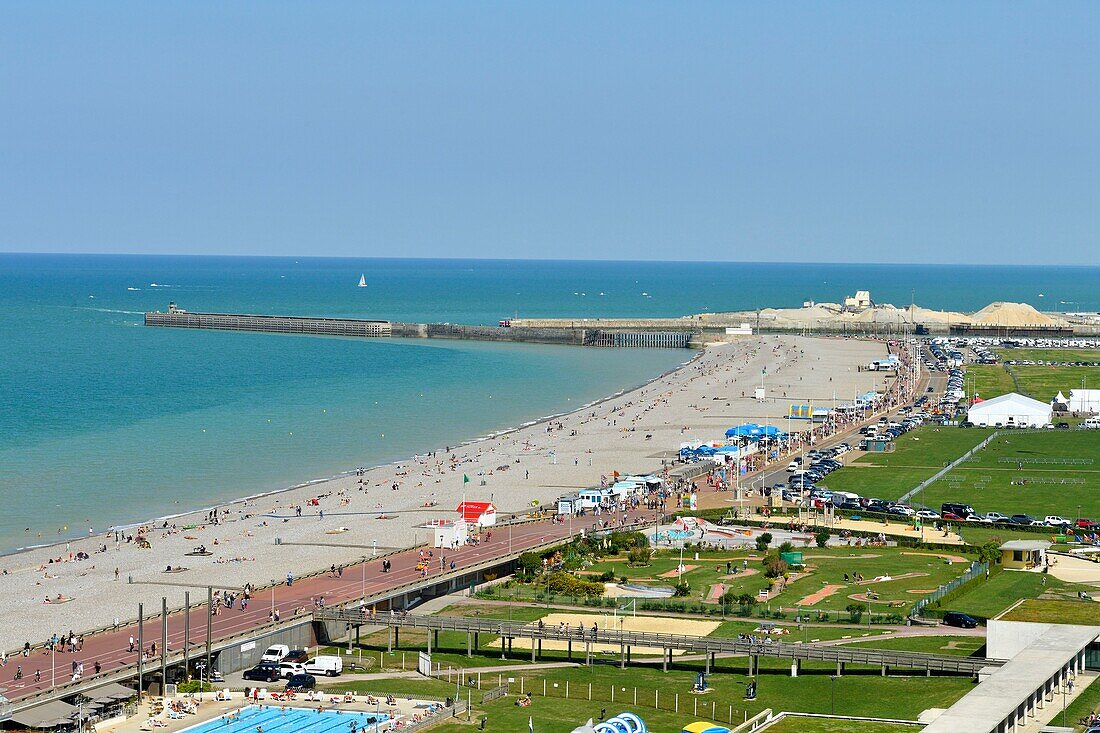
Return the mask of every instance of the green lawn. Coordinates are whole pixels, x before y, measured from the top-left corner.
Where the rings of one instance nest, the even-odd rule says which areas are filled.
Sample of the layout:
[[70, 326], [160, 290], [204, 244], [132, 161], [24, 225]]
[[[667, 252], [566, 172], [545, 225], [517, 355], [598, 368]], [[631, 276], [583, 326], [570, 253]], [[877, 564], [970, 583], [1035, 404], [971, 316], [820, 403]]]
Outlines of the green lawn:
[[914, 733], [919, 730], [921, 726], [865, 721], [857, 722], [824, 718], [813, 718], [793, 716], [788, 716], [762, 730], [768, 733], [850, 733], [855, 729], [862, 733]]
[[967, 389], [975, 395], [987, 399], [1016, 391], [1016, 386], [1004, 365], [1000, 364], [975, 364], [966, 366], [965, 374], [970, 384]]
[[[677, 660], [669, 671], [635, 665], [622, 670], [612, 663], [599, 663], [587, 668], [526, 669], [521, 666], [500, 676], [512, 680], [508, 698], [481, 704], [481, 692], [464, 687], [460, 694], [474, 698], [474, 723], [486, 716], [486, 730], [512, 733], [526, 729], [528, 718], [532, 718], [539, 733], [567, 733], [590, 717], [598, 719], [602, 710], [607, 718], [623, 711], [636, 712], [654, 730], [677, 731], [693, 720], [739, 721], [768, 709], [914, 720], [927, 707], [947, 707], [973, 687], [971, 680], [958, 677], [880, 676], [878, 669], [850, 667], [848, 673], [834, 681], [835, 665], [805, 662], [799, 677], [791, 678], [789, 661], [762, 658], [757, 699], [749, 703], [742, 699], [748, 679], [744, 658], [719, 659], [707, 680], [712, 691], [704, 695], [692, 695], [690, 689], [703, 662]], [[334, 683], [324, 689], [366, 691], [410, 695], [453, 696], [455, 684], [432, 680], [393, 679]], [[446, 722], [432, 730], [454, 733], [471, 730], [466, 723]], [[515, 705], [521, 690], [532, 695], [533, 705], [521, 708]], [[497, 684], [496, 673], [492, 673], [490, 682], [483, 681], [484, 688]]]
[[[945, 610], [959, 611], [979, 617], [990, 618], [995, 617], [1021, 598], [1038, 598], [1041, 594], [1050, 597], [1075, 597], [1078, 590], [1095, 590], [1087, 587], [1063, 582], [1052, 576], [1039, 573], [1012, 571], [1002, 571], [992, 575], [989, 581], [976, 583], [971, 591], [947, 603]], [[1092, 604], [1096, 622], [1100, 624], [1100, 605]]]
[[[1084, 690], [1077, 697], [1066, 709], [1065, 718], [1067, 726], [1077, 725], [1076, 730], [1084, 730], [1084, 725], [1078, 725], [1078, 721], [1094, 712], [1100, 710], [1100, 683], [1095, 681]], [[1060, 712], [1050, 724], [1061, 725], [1062, 717]], [[1057, 705], [1061, 703], [1056, 699], [1055, 704]]]
[[1005, 348], [996, 350], [998, 357], [1002, 360], [1055, 362], [1074, 363], [1078, 362], [1091, 363], [1100, 363], [1100, 349], [1052, 349], [1030, 348]]
[[1100, 384], [1100, 367], [1082, 367], [1070, 366], [1062, 367], [1040, 366], [1021, 366], [1013, 365], [1005, 367], [1009, 372], [1015, 374], [1024, 393], [1040, 401], [1049, 402], [1061, 390], [1067, 397], [1071, 389], [1081, 388], [1084, 380], [1088, 384]]
[[1094, 601], [1072, 600], [1026, 600], [1003, 617], [1003, 620], [1092, 625], [1100, 625], [1100, 604]]
[[964, 656], [973, 656], [980, 655], [985, 645], [985, 637], [965, 636], [924, 636], [902, 637], [870, 640], [852, 643], [844, 646], [849, 646], [897, 651], [908, 651], [933, 654], [944, 654]]
[[1100, 431], [1071, 430], [1030, 433], [1003, 431], [993, 443], [915, 497], [921, 503], [936, 508], [944, 501], [961, 501], [971, 503], [979, 513], [994, 510], [1006, 514], [1027, 513], [1040, 518], [1048, 514], [1057, 514], [1072, 520], [1079, 516], [1100, 519], [1100, 437]]
[[889, 453], [866, 453], [848, 465], [825, 478], [821, 484], [833, 490], [852, 492], [864, 497], [895, 499], [903, 495], [981, 442], [992, 431], [977, 429], [963, 431], [957, 428], [928, 425], [902, 435], [895, 442], [895, 450]]

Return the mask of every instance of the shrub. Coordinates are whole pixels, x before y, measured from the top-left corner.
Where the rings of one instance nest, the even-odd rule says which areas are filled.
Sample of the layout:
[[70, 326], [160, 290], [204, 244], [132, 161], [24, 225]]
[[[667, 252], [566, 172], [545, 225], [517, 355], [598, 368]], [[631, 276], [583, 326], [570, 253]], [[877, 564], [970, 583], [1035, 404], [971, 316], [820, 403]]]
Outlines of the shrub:
[[830, 536], [829, 532], [825, 530], [820, 530], [815, 533], [815, 538], [817, 547], [821, 548], [825, 548], [827, 544], [828, 540]]
[[602, 583], [580, 579], [568, 573], [559, 571], [550, 573], [547, 582], [551, 594], [593, 597], [599, 597], [603, 595], [604, 589]]
[[652, 549], [648, 547], [635, 547], [628, 552], [628, 561], [630, 565], [642, 566], [649, 565], [652, 557]]
[[644, 533], [636, 531], [616, 531], [609, 535], [607, 540], [609, 548], [614, 552], [623, 549], [629, 550], [635, 548], [644, 547], [648, 547], [649, 541]]
[[757, 537], [756, 542], [756, 547], [758, 551], [763, 552], [767, 551], [768, 547], [772, 541], [773, 537], [770, 533], [766, 532]]
[[852, 603], [847, 605], [845, 609], [849, 614], [852, 623], [859, 623], [860, 620], [865, 609], [864, 605], [857, 603]]
[[615, 580], [615, 575], [613, 571], [609, 570], [603, 572], [599, 577], [599, 582], [611, 582]]
[[763, 562], [764, 570], [764, 574], [766, 578], [777, 578], [782, 576], [788, 571], [788, 564], [780, 558], [778, 554], [770, 554], [765, 557]]
[[674, 587], [673, 597], [686, 597], [690, 595], [691, 589], [689, 583], [683, 580], [678, 581]]
[[214, 689], [213, 685], [208, 682], [201, 682], [198, 680], [192, 680], [178, 684], [177, 692], [183, 694], [189, 694], [193, 693], [213, 691]]
[[779, 545], [777, 549], [779, 553], [793, 552], [794, 546], [791, 541], [786, 541]]

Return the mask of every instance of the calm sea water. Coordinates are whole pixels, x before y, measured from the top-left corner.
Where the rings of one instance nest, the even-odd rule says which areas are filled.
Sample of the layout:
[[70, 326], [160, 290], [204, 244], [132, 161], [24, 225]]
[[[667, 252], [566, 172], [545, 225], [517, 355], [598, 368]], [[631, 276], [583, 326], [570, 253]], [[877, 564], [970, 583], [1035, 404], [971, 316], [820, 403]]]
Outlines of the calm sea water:
[[[144, 328], [140, 314], [175, 301], [185, 309], [492, 324], [509, 316], [660, 316], [837, 299], [856, 289], [870, 289], [877, 300], [907, 303], [914, 289], [921, 305], [974, 310], [995, 299], [1025, 300], [1049, 309], [1100, 309], [1100, 268], [988, 268], [923, 266], [380, 260], [120, 256], [0, 255], [0, 501], [0, 550], [169, 513], [399, 458], [559, 412], [651, 378], [688, 358], [685, 352], [409, 341], [367, 341]], [[369, 287], [355, 287], [361, 273]]]

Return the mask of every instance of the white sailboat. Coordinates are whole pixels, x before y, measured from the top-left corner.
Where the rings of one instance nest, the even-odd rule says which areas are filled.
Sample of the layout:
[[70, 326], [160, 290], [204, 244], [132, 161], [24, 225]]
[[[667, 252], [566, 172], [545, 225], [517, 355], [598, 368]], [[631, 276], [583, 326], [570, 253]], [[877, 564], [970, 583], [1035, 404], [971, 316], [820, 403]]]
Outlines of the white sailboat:
[[358, 287], [367, 287], [367, 284], [365, 278], [365, 274], [361, 274], [360, 281], [359, 279]]

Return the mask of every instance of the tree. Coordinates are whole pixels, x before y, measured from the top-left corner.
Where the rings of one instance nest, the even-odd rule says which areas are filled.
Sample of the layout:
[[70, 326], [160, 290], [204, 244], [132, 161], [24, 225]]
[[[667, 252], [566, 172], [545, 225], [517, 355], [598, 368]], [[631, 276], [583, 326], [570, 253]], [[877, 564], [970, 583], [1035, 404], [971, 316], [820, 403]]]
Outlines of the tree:
[[768, 547], [774, 537], [769, 533], [764, 531], [756, 540], [756, 549], [761, 552], [766, 552]]
[[852, 623], [859, 623], [860, 620], [865, 609], [864, 605], [857, 603], [852, 603], [847, 605], [845, 610], [849, 613]]
[[517, 562], [519, 574], [525, 577], [532, 577], [538, 573], [543, 567], [542, 558], [536, 553], [527, 552], [520, 555]]
[[830, 534], [827, 530], [819, 530], [815, 535], [815, 539], [816, 543], [819, 548], [825, 548], [827, 544]]
[[674, 587], [673, 597], [686, 597], [690, 595], [691, 589], [687, 581], [679, 580]]
[[764, 572], [765, 578], [777, 578], [782, 576], [788, 571], [788, 564], [776, 553], [770, 553], [763, 560]]
[[980, 562], [987, 563], [991, 566], [999, 563], [1001, 555], [1000, 546], [996, 540], [991, 540], [980, 546], [978, 550], [978, 558]]
[[779, 545], [777, 549], [780, 554], [794, 551], [794, 547], [793, 543], [789, 541], [785, 541]]

